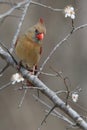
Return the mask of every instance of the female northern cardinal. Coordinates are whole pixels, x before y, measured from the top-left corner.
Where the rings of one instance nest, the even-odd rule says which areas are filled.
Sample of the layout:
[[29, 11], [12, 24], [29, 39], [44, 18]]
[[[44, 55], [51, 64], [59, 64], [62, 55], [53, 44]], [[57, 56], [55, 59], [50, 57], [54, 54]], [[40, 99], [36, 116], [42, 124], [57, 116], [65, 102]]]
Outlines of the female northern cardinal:
[[38, 62], [39, 62], [42, 51], [42, 41], [44, 37], [44, 36], [46, 33], [46, 29], [43, 19], [40, 18], [37, 24], [36, 24], [29, 29], [26, 33], [19, 37], [15, 45], [15, 51], [20, 60], [26, 64], [29, 68], [33, 70], [34, 73], [35, 70], [35, 66], [37, 66]]

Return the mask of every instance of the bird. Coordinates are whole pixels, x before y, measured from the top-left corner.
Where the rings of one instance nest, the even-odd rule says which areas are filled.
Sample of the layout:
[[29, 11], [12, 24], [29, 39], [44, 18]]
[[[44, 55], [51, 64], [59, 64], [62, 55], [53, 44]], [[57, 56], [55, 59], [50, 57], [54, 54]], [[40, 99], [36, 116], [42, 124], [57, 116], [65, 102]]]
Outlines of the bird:
[[42, 48], [43, 42], [42, 42], [46, 33], [46, 29], [44, 21], [41, 17], [38, 22], [27, 30], [25, 33], [18, 37], [18, 38], [15, 45], [15, 52], [17, 56], [20, 60], [20, 62], [24, 63], [29, 69], [30, 70], [32, 71], [32, 74], [34, 74], [38, 64], [41, 57], [42, 52]]

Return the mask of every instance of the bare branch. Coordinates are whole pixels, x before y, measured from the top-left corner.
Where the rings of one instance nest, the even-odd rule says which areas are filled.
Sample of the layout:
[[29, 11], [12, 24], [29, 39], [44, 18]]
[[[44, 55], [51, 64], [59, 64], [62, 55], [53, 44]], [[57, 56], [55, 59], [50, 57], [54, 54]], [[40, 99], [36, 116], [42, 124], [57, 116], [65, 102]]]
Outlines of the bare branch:
[[[43, 75], [54, 77], [58, 77], [60, 75], [56, 73], [57, 74], [47, 73], [45, 72], [41, 72], [42, 76]], [[60, 73], [62, 72], [57, 72]]]
[[30, 4], [31, 0], [28, 0], [24, 1], [19, 4], [20, 6], [18, 6], [19, 8], [22, 4], [25, 4], [23, 12], [20, 20], [18, 25], [17, 30], [14, 36], [13, 40], [11, 44], [10, 52], [12, 53], [14, 49], [15, 44], [19, 34], [22, 24], [26, 14], [28, 8]]
[[25, 94], [26, 95], [28, 89], [26, 89], [25, 88], [24, 93], [18, 106], [19, 109], [22, 105], [25, 98]]
[[50, 6], [45, 5], [34, 1], [31, 1], [31, 4], [33, 4], [46, 8], [50, 9], [51, 11], [60, 12], [58, 11], [63, 11], [63, 9], [57, 9], [53, 8]]
[[[12, 58], [17, 66], [18, 63], [17, 62], [8, 49], [1, 40], [0, 43], [0, 45], [5, 49]], [[9, 65], [8, 61], [7, 64]], [[2, 49], [1, 46], [0, 48]]]
[[0, 54], [1, 58], [7, 62], [9, 64], [15, 67], [16, 67], [17, 64], [15, 63], [13, 59], [9, 53], [4, 51], [1, 46], [0, 48]]
[[9, 64], [7, 63], [4, 68], [3, 67], [0, 71], [0, 76], [2, 76], [4, 71], [9, 67]]
[[25, 0], [27, 1], [23, 1], [19, 3], [18, 3], [15, 5], [8, 11], [6, 13], [0, 14], [0, 19], [1, 19], [8, 16], [9, 15], [16, 9], [21, 7], [21, 6], [25, 4], [30, 0]]
[[[80, 128], [78, 127], [77, 127], [75, 123], [72, 122], [67, 118], [62, 115], [61, 116], [60, 118], [57, 114], [56, 114], [53, 112], [51, 112], [51, 115], [57, 117], [59, 120], [59, 118], [67, 122], [71, 128]], [[46, 110], [47, 113], [50, 111]]]
[[37, 74], [37, 76], [41, 73], [44, 67], [54, 53], [57, 49], [57, 48], [61, 47], [59, 46], [61, 45], [70, 38], [71, 35], [80, 29], [85, 28], [87, 27], [87, 24], [83, 24], [85, 25], [82, 25], [74, 29], [73, 31], [66, 35], [64, 39], [63, 39], [59, 42], [57, 44], [52, 50], [48, 56], [45, 60], [40, 68], [40, 69]]
[[49, 116], [52, 111], [56, 108], [56, 105], [54, 105], [45, 116], [42, 122], [41, 123], [42, 126], [44, 122], [46, 122], [47, 117]]
[[[69, 124], [73, 126], [74, 125], [76, 125], [67, 118], [54, 109], [52, 113], [56, 115], [54, 116], [56, 116], [60, 119], [63, 120]], [[48, 108], [51, 109], [52, 107], [45, 102], [36, 96], [34, 95], [32, 96], [42, 104]]]
[[10, 86], [11, 84], [11, 82], [8, 82], [8, 83], [4, 85], [1, 87], [0, 86], [0, 91]]
[[[29, 83], [30, 81], [33, 85], [39, 87], [37, 88], [41, 88], [41, 89], [40, 91], [50, 99], [56, 106], [57, 107], [61, 109], [61, 111], [65, 112], [76, 124], [79, 128], [81, 128], [85, 130], [87, 130], [87, 122], [73, 109], [68, 105], [66, 105], [66, 103], [57, 96], [55, 92], [54, 92], [49, 88], [39, 79], [38, 78], [37, 76], [33, 75], [30, 74], [29, 71], [28, 72], [25, 68], [21, 67], [20, 70], [20, 72], [25, 79], [29, 80]], [[4, 51], [0, 46], [0, 56], [10, 64], [14, 67], [16, 67], [16, 65], [14, 61], [8, 52]]]

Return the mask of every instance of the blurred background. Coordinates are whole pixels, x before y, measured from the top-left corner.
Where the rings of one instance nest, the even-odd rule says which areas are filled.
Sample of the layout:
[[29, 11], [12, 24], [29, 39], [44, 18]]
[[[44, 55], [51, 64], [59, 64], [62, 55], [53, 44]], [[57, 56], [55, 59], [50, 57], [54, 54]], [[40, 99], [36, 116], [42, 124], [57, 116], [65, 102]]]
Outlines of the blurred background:
[[[87, 108], [87, 104], [86, 100], [87, 96], [87, 27], [76, 32], [63, 44], [58, 48], [51, 58], [44, 67], [43, 72], [52, 73], [56, 73], [49, 67], [51, 67], [57, 71], [57, 72], [61, 71], [63, 72], [63, 76], [69, 78], [71, 84], [70, 89], [72, 91], [78, 87], [78, 86], [82, 88], [82, 92], [79, 93], [79, 99], [77, 103], [73, 103], [69, 100], [69, 104], [78, 112], [83, 116], [87, 114], [86, 110]], [[19, 110], [18, 106], [23, 96], [24, 90], [17, 90], [18, 87], [21, 86], [21, 82], [20, 84], [11, 85], [7, 88], [0, 91], [0, 129], [3, 130], [37, 130], [46, 113], [45, 114], [46, 107], [34, 99], [33, 94], [37, 95], [37, 91], [32, 89], [29, 89], [26, 95], [23, 103], [20, 109]], [[27, 29], [28, 28], [36, 23], [41, 16], [44, 20], [46, 25], [47, 31], [47, 33], [43, 42], [44, 42], [43, 48], [44, 48], [41, 60], [40, 59], [39, 67], [40, 67], [55, 45], [60, 41], [71, 31], [72, 27], [70, 18], [65, 18], [63, 13], [61, 12], [55, 12], [43, 7], [37, 5], [31, 4], [28, 10], [23, 23], [20, 34], [24, 33]], [[76, 17], [74, 21], [74, 25], [75, 27], [79, 26], [83, 24], [87, 24], [87, 0], [52, 0], [33, 0], [39, 2], [46, 5], [51, 6], [54, 8], [63, 9], [68, 5], [72, 5], [77, 11], [76, 12]], [[19, 18], [12, 17], [8, 16], [4, 21], [0, 23], [0, 40], [2, 40], [8, 48], [9, 48], [15, 33], [17, 29], [17, 26], [19, 22]], [[66, 90], [66, 88], [61, 78], [56, 77], [52, 77], [40, 74], [40, 79], [50, 88], [54, 91], [62, 90]], [[62, 130], [68, 126], [68, 124], [61, 120], [56, 118], [51, 115], [47, 118], [47, 122], [42, 126], [42, 130], [48, 130], [53, 129], [57, 130], [58, 129]], [[10, 81], [12, 74], [16, 73], [17, 72], [14, 68], [10, 67], [9, 67], [0, 78], [0, 87], [1, 87]], [[7, 4], [0, 4], [0, 14], [4, 13], [10, 9], [12, 7]], [[49, 101], [45, 96], [40, 93], [40, 98], [42, 99], [49, 104], [53, 106], [52, 102]], [[22, 12], [21, 10], [15, 10], [12, 14], [17, 16], [21, 16]], [[0, 57], [0, 69], [6, 64], [5, 61], [3, 61]], [[14, 0], [3, 0], [6, 2], [16, 3], [22, 1]], [[65, 95], [61, 94], [60, 96], [63, 100], [65, 96]], [[18, 60], [14, 52], [14, 57]], [[60, 111], [59, 109], [56, 110]]]

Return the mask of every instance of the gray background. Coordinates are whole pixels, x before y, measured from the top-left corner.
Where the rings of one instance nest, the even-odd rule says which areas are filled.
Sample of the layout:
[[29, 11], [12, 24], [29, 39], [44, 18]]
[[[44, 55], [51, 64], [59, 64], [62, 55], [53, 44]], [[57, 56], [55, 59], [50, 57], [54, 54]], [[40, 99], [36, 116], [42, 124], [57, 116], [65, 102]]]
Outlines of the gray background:
[[[87, 104], [86, 100], [87, 96], [87, 28], [84, 28], [73, 34], [63, 45], [59, 47], [49, 61], [44, 68], [43, 72], [53, 73], [53, 72], [50, 68], [50, 66], [56, 70], [57, 71], [63, 71], [63, 75], [69, 77], [71, 84], [70, 90], [74, 89], [78, 86], [82, 88], [82, 93], [81, 91], [78, 103], [74, 104], [70, 102], [70, 105], [78, 112], [82, 115], [86, 115], [86, 111], [84, 111], [81, 107], [82, 105], [85, 110], [87, 108]], [[45, 106], [35, 101], [35, 100], [32, 95], [38, 93], [34, 90], [28, 90], [28, 93], [27, 93], [24, 101], [21, 108], [19, 109], [18, 110], [18, 105], [23, 95], [24, 91], [20, 91], [16, 90], [14, 90], [20, 86], [21, 85], [16, 84], [15, 86], [11, 86], [8, 88], [1, 91], [0, 92], [0, 129], [3, 130], [36, 130], [39, 126], [42, 120], [45, 115]], [[41, 66], [41, 65], [55, 45], [65, 37], [71, 30], [71, 19], [69, 18], [65, 19], [63, 13], [61, 12], [54, 12], [46, 8], [34, 5], [31, 4], [29, 8], [22, 26], [20, 34], [24, 33], [28, 27], [29, 27], [35, 24], [41, 16], [44, 20], [46, 25], [47, 31], [44, 41], [42, 58], [41, 58], [39, 66]], [[87, 23], [87, 0], [53, 0], [37, 0], [37, 1], [52, 7], [57, 8], [63, 9], [64, 7], [68, 5], [72, 5], [77, 9], [76, 14], [76, 18], [74, 22], [76, 27]], [[9, 48], [13, 38], [15, 32], [17, 28], [18, 21], [19, 19], [11, 17], [7, 17], [4, 23], [0, 25], [0, 40], [7, 44], [5, 45]], [[65, 86], [63, 82], [60, 78], [56, 78], [50, 77], [43, 75], [41, 75], [40, 78], [48, 87], [55, 91], [60, 90], [66, 90]], [[59, 130], [57, 129], [63, 130], [67, 125], [67, 123], [50, 115], [47, 120], [47, 123], [43, 125], [42, 130], [47, 130], [51, 129]], [[16, 70], [11, 67], [9, 67], [5, 72], [1, 78], [0, 76], [0, 87], [5, 84], [8, 83], [12, 75], [12, 74], [16, 73]], [[10, 7], [6, 5], [0, 5], [0, 14], [3, 13], [9, 9], [10, 9]], [[45, 100], [45, 101], [51, 105], [53, 104], [46, 98], [46, 97], [41, 94], [40, 93], [40, 97]], [[0, 68], [2, 68], [4, 64], [5, 66], [5, 61], [3, 61], [0, 57]], [[16, 10], [13, 14], [15, 14], [19, 16], [21, 15], [21, 11]], [[65, 96], [62, 94], [60, 97], [63, 99]], [[16, 58], [17, 58], [14, 52], [15, 59]], [[10, 1], [14, 2], [14, 0]], [[56, 110], [60, 111], [59, 109]], [[15, 0], [16, 3], [17, 0]]]

